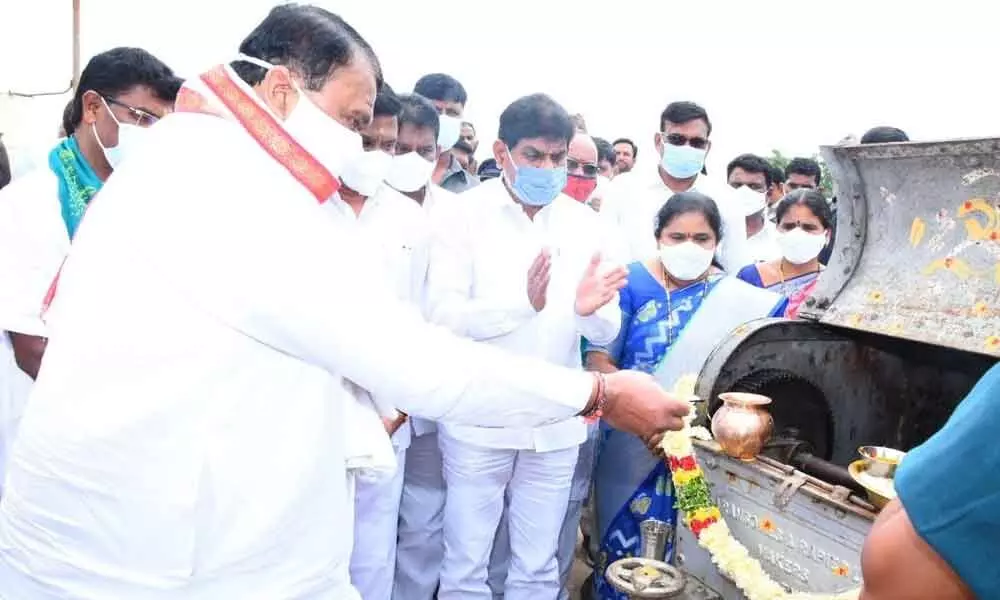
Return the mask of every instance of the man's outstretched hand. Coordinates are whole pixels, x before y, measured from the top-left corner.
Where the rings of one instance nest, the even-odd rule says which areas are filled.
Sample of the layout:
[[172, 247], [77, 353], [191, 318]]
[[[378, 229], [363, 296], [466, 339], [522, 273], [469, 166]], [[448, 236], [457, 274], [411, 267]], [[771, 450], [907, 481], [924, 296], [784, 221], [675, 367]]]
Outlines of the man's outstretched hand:
[[682, 417], [686, 416], [690, 410], [688, 401], [677, 397], [663, 389], [650, 375], [639, 371], [623, 370], [605, 375], [607, 403], [604, 408], [602, 418], [610, 425], [619, 430], [634, 434], [645, 440], [649, 440], [665, 431], [683, 429]]

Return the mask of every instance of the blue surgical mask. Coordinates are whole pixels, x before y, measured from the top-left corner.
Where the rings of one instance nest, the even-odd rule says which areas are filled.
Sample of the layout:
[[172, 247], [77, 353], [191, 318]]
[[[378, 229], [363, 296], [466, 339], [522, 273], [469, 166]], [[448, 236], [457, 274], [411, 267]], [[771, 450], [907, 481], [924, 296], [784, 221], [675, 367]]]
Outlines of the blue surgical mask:
[[541, 207], [550, 204], [562, 191], [566, 185], [567, 179], [567, 167], [545, 168], [515, 165], [508, 149], [509, 159], [515, 170], [513, 183], [505, 171], [504, 178], [514, 193], [521, 202], [530, 206]]
[[706, 149], [697, 149], [687, 145], [678, 146], [664, 142], [661, 164], [667, 174], [677, 179], [687, 179], [697, 176], [704, 167], [704, 161], [707, 153]]

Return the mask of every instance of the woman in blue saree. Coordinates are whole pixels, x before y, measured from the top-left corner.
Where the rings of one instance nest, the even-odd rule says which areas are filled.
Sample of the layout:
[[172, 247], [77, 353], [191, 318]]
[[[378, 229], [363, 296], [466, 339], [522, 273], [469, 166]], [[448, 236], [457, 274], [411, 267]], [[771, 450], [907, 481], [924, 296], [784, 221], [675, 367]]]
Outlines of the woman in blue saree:
[[[669, 389], [679, 376], [698, 372], [711, 350], [733, 329], [752, 319], [782, 314], [785, 302], [779, 295], [762, 290], [730, 277], [711, 265], [721, 237], [721, 217], [715, 202], [706, 196], [691, 191], [672, 195], [657, 215], [654, 231], [659, 247], [659, 257], [629, 265], [628, 285], [619, 293], [623, 324], [617, 340], [607, 347], [587, 345], [587, 364], [590, 369], [608, 372], [630, 368], [654, 374], [660, 383]], [[596, 599], [627, 599], [603, 579], [607, 565], [620, 558], [639, 554], [639, 524], [650, 517], [672, 524], [677, 522], [669, 470], [663, 461], [651, 453], [643, 439], [616, 430], [602, 423], [595, 472], [597, 531], [601, 544], [594, 576]], [[671, 560], [672, 538], [661, 560]]]
[[823, 267], [818, 258], [820, 253], [830, 240], [833, 216], [830, 207], [821, 192], [809, 189], [801, 189], [792, 192], [779, 202], [776, 209], [778, 236], [777, 240], [783, 256], [779, 259], [746, 266], [736, 274], [738, 278], [754, 286], [773, 291], [788, 299], [785, 316], [792, 318], [796, 317], [803, 300], [809, 296], [815, 286]]

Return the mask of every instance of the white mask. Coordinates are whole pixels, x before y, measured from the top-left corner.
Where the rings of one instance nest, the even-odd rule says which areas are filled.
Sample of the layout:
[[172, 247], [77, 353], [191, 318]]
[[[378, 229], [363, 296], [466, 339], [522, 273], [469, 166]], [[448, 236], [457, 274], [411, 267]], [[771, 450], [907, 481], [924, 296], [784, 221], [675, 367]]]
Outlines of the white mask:
[[739, 202], [744, 216], [750, 216], [763, 211], [767, 207], [765, 194], [762, 192], [757, 192], [745, 185], [742, 185], [734, 190], [735, 195]]
[[386, 177], [391, 166], [393, 157], [384, 151], [380, 150], [373, 150], [362, 153], [345, 166], [341, 179], [345, 185], [362, 196], [367, 197], [373, 196]]
[[691, 281], [699, 278], [709, 269], [714, 255], [714, 250], [705, 248], [691, 241], [686, 241], [679, 244], [671, 245], [661, 245], [659, 249], [660, 260], [667, 272], [674, 278], [680, 281]]
[[462, 122], [460, 118], [449, 115], [439, 115], [439, 124], [438, 145], [443, 151], [451, 149], [458, 141], [460, 137]]
[[113, 147], [106, 147], [100, 138], [96, 129], [96, 124], [92, 124], [93, 133], [96, 141], [101, 148], [112, 170], [116, 169], [124, 159], [126, 155], [134, 153], [135, 149], [141, 142], [146, 132], [143, 128], [136, 125], [119, 121], [102, 96], [102, 102], [111, 117], [117, 125], [118, 131], [118, 144]]
[[784, 258], [793, 264], [798, 265], [805, 264], [817, 257], [827, 242], [826, 236], [821, 233], [814, 234], [805, 231], [797, 226], [794, 230], [778, 233], [777, 242]]
[[[345, 168], [363, 152], [361, 136], [356, 132], [352, 131], [325, 113], [303, 92], [302, 88], [293, 82], [293, 86], [299, 95], [299, 99], [292, 111], [282, 123], [284, 129], [311, 155], [333, 175], [338, 177], [344, 174]], [[240, 54], [237, 59], [270, 70], [275, 66], [260, 59]]]
[[407, 152], [407, 153], [395, 156], [385, 181], [395, 189], [401, 192], [414, 192], [425, 186], [429, 182], [435, 163], [427, 160], [415, 152]]

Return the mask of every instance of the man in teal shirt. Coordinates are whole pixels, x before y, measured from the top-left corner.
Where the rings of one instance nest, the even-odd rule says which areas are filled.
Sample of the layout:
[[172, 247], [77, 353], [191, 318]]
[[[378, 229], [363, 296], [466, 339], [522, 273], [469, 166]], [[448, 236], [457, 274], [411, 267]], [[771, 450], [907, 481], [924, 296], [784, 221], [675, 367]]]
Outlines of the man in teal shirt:
[[1000, 598], [1000, 567], [996, 563], [1000, 546], [1000, 446], [996, 442], [1000, 424], [1000, 367], [999, 363], [989, 370], [957, 408], [945, 426], [923, 444], [910, 451], [899, 467], [895, 481], [898, 499], [887, 506], [878, 517], [866, 541], [861, 562], [865, 586], [860, 600], [963, 600]]

